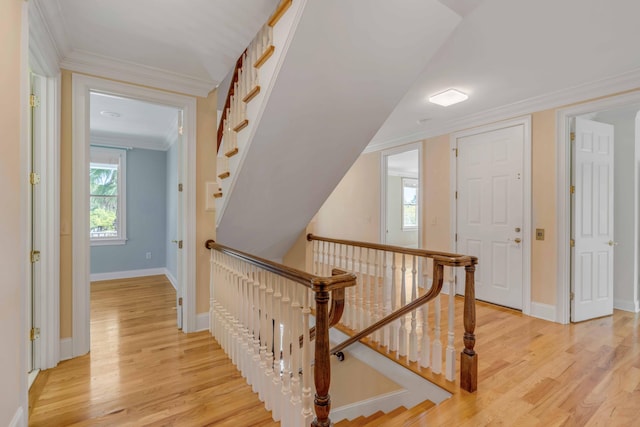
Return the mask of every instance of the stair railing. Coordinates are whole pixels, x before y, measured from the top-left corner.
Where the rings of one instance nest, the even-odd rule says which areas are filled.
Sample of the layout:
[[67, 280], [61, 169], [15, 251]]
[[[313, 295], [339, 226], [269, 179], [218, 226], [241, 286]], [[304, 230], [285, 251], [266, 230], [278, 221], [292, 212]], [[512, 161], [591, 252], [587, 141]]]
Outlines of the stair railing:
[[[332, 348], [331, 353], [336, 354], [348, 346], [367, 337], [372, 344], [385, 347], [387, 352], [395, 352], [397, 358], [402, 358], [423, 368], [430, 368], [434, 374], [440, 374], [444, 368], [446, 381], [455, 381], [455, 283], [448, 291], [446, 323], [442, 320], [441, 294], [445, 274], [444, 267], [465, 268], [465, 286], [463, 319], [464, 331], [460, 370], [460, 388], [473, 393], [477, 388], [477, 354], [474, 349], [475, 343], [475, 298], [474, 275], [477, 258], [472, 256], [315, 236], [309, 233], [307, 240], [311, 242], [313, 255], [312, 270], [314, 274], [324, 274], [334, 268], [354, 272], [358, 276], [357, 286], [346, 290], [344, 312], [341, 322], [349, 331], [350, 338]], [[446, 335], [446, 345], [443, 350], [443, 327]], [[431, 264], [433, 274], [428, 278], [428, 271]]]
[[[329, 392], [331, 379], [329, 332], [330, 324], [339, 321], [344, 301], [344, 290], [356, 285], [356, 275], [335, 269], [326, 277], [317, 276], [257, 257], [208, 240], [205, 245], [210, 251], [210, 331], [266, 407], [283, 427], [312, 426], [331, 426], [329, 417], [331, 404]], [[314, 338], [309, 335], [313, 304], [315, 319]], [[315, 387], [315, 396], [312, 406], [312, 392]], [[310, 381], [313, 372], [313, 387]], [[312, 367], [312, 349], [314, 354]]]

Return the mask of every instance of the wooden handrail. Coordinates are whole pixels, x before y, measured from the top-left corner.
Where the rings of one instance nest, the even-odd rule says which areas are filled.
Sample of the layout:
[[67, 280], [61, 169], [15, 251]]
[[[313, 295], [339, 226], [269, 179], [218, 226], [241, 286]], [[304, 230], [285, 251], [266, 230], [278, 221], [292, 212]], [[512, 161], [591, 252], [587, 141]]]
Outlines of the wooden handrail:
[[343, 272], [340, 274], [328, 277], [321, 277], [255, 256], [217, 243], [210, 239], [205, 242], [206, 249], [214, 249], [231, 256], [244, 261], [268, 271], [303, 285], [313, 290], [314, 292], [325, 291], [329, 292], [337, 289], [341, 289], [355, 285], [356, 281], [355, 274]]
[[[314, 330], [315, 340], [314, 356], [315, 362], [313, 373], [316, 392], [314, 400], [315, 418], [311, 426], [320, 427], [332, 425], [329, 416], [331, 405], [329, 390], [331, 380], [329, 328], [340, 320], [344, 307], [344, 296], [345, 288], [356, 284], [356, 275], [339, 269], [332, 269], [332, 277], [320, 277], [261, 258], [217, 243], [212, 239], [205, 241], [205, 248], [214, 250], [243, 261], [307, 287], [314, 291], [316, 325]], [[333, 296], [335, 300], [329, 309], [330, 296]]]
[[434, 262], [433, 270], [434, 278], [432, 285], [428, 292], [392, 313], [359, 332], [343, 342], [337, 345], [330, 350], [330, 354], [335, 354], [341, 351], [350, 345], [362, 339], [412, 311], [434, 299], [441, 291], [443, 283], [443, 265], [438, 262]]
[[404, 254], [434, 259], [445, 266], [460, 267], [477, 264], [477, 257], [452, 253], [419, 249], [415, 249], [397, 246], [380, 244], [368, 242], [363, 242], [317, 236], [311, 233], [307, 234], [307, 241], [313, 241], [313, 240], [360, 247]]
[[331, 355], [336, 353], [376, 331], [433, 299], [441, 292], [444, 276], [444, 266], [465, 267], [465, 287], [463, 320], [464, 328], [464, 347], [460, 359], [460, 388], [471, 393], [477, 390], [477, 372], [478, 356], [474, 349], [476, 340], [475, 335], [476, 318], [475, 307], [475, 271], [478, 261], [477, 257], [452, 253], [419, 249], [415, 249], [367, 242], [363, 242], [317, 236], [310, 233], [306, 236], [308, 241], [320, 241], [337, 244], [370, 249], [433, 259], [433, 284], [427, 293], [361, 331], [349, 339], [331, 349]]
[[242, 67], [243, 63], [243, 58], [246, 52], [246, 48], [236, 62], [233, 77], [232, 77], [230, 86], [222, 112], [217, 131], [217, 147], [216, 151], [219, 152], [223, 137], [224, 129], [224, 122], [227, 117], [227, 111], [230, 106], [231, 98], [234, 95], [235, 89], [234, 87], [239, 77], [239, 72]]

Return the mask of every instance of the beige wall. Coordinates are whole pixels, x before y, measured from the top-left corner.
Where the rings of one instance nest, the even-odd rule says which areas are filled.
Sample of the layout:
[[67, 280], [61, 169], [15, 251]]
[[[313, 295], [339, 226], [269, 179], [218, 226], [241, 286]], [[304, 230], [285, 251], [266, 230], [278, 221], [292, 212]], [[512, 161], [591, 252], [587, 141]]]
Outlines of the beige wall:
[[[532, 209], [533, 215], [532, 230], [532, 301], [553, 305], [556, 300], [557, 239], [555, 222], [556, 200], [555, 109], [532, 114]], [[374, 195], [361, 189], [368, 181], [379, 182], [380, 164], [380, 153], [372, 153], [361, 156], [317, 214], [315, 226], [320, 235], [379, 242], [379, 226], [380, 193]], [[423, 211], [422, 224], [424, 248], [443, 251], [451, 251], [450, 222], [450, 134], [423, 140]], [[535, 241], [533, 233], [536, 228], [545, 228], [545, 241]]]
[[24, 268], [27, 257], [26, 239], [23, 219], [25, 215], [22, 193], [27, 177], [20, 168], [23, 163], [21, 154], [21, 94], [20, 90], [21, 62], [21, 16], [22, 0], [5, 0], [0, 5], [0, 95], [0, 127], [2, 134], [0, 145], [0, 197], [3, 204], [0, 215], [0, 270], [2, 274], [0, 281], [0, 341], [3, 345], [0, 354], [0, 425], [5, 426], [9, 424], [20, 406], [24, 404], [26, 393], [24, 381], [26, 371], [25, 360], [26, 327], [23, 323], [24, 298], [26, 291]]
[[374, 242], [379, 242], [380, 232], [380, 152], [361, 155], [322, 206], [315, 218], [315, 233], [320, 236], [331, 237], [339, 237], [344, 239]]
[[[196, 313], [209, 312], [209, 266], [208, 253], [204, 247], [204, 242], [210, 238], [215, 238], [215, 212], [205, 212], [204, 205], [205, 186], [206, 181], [215, 181], [216, 155], [216, 119], [217, 91], [213, 90], [206, 99], [198, 97], [196, 119], [197, 124], [196, 141], [196, 245]], [[72, 100], [71, 71], [62, 70], [61, 151], [61, 176], [60, 183], [61, 189], [60, 210], [61, 231], [60, 274], [60, 310], [61, 338], [72, 337], [72, 271], [73, 267], [71, 237], [72, 211], [71, 190], [72, 192], [71, 169], [72, 136], [71, 110]]]

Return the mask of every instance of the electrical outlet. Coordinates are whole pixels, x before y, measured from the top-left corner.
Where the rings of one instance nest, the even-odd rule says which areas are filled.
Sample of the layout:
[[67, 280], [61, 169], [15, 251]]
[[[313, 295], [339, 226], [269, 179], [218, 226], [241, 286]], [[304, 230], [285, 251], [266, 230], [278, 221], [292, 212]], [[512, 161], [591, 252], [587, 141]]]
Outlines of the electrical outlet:
[[147, 260], [151, 259], [152, 255], [152, 253], [151, 252], [147, 252], [146, 254], [146, 258]]

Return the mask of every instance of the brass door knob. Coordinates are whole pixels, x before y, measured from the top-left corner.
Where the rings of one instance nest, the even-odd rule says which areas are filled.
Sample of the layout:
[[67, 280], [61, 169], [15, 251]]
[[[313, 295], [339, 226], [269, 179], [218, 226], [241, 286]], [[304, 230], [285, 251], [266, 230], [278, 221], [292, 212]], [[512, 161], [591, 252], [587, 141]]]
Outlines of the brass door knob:
[[614, 247], [612, 246], [617, 246], [618, 244], [618, 242], [615, 242], [611, 240], [608, 243], [608, 245]]
[[515, 243], [519, 243], [517, 244], [521, 243], [522, 239], [521, 241], [521, 238], [516, 238], [514, 239]]

